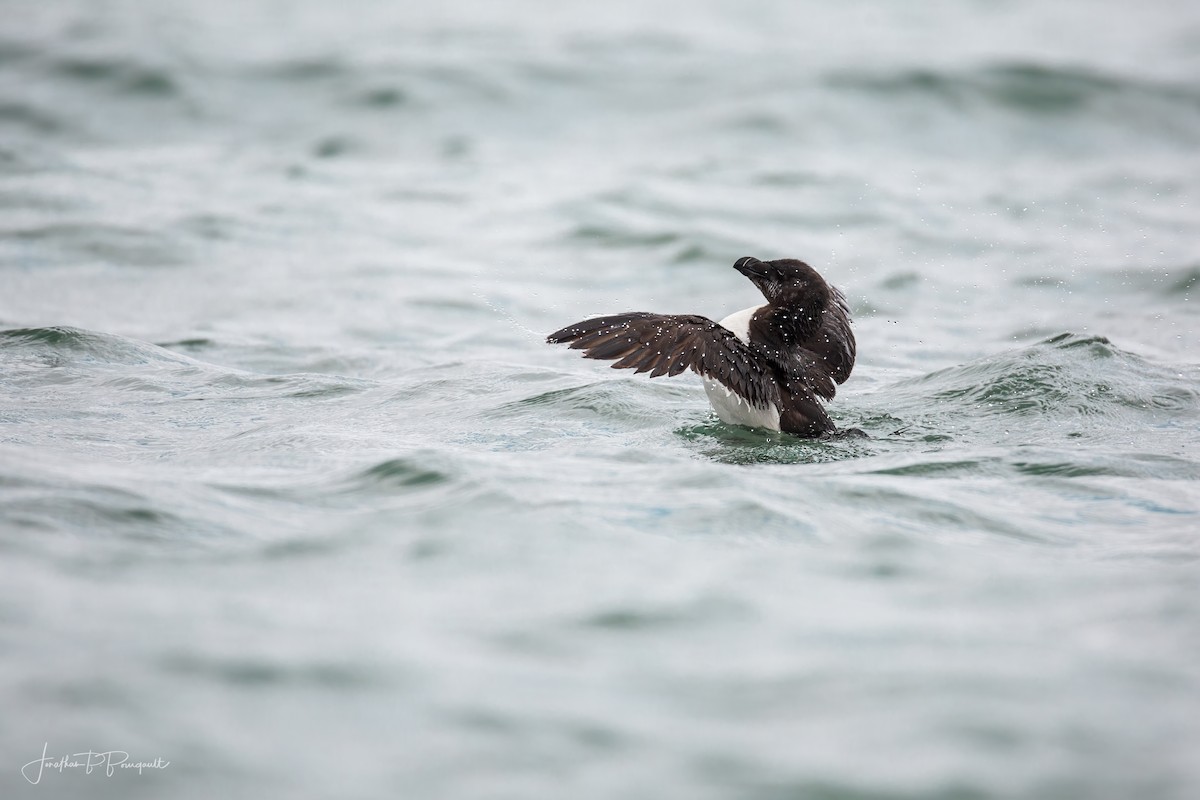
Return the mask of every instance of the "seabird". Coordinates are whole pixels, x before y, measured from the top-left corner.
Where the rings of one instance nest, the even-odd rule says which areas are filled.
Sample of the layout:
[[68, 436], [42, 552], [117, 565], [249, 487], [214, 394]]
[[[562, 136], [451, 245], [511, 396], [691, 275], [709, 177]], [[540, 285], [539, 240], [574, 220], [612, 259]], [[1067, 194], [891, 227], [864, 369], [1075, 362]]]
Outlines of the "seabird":
[[845, 383], [854, 366], [856, 347], [845, 297], [807, 264], [794, 258], [765, 261], [743, 256], [732, 267], [752, 281], [768, 302], [739, 311], [716, 323], [703, 316], [631, 312], [582, 320], [547, 336], [548, 344], [566, 343], [589, 359], [616, 360], [612, 368], [632, 368], [653, 378], [692, 370], [702, 376], [708, 400], [724, 423], [774, 430], [814, 439], [837, 431], [818, 398], [833, 400], [837, 384]]

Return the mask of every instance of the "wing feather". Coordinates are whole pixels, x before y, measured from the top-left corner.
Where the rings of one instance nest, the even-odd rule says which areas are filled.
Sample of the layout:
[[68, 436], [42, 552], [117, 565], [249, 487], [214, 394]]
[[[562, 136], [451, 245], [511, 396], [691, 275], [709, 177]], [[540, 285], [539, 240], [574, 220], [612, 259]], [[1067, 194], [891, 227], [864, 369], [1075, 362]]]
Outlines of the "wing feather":
[[641, 311], [582, 320], [547, 336], [548, 343], [566, 343], [573, 349], [582, 350], [585, 357], [602, 360], [614, 360], [613, 368], [631, 368], [638, 372], [649, 372], [651, 378], [665, 375], [676, 375], [687, 369], [720, 383], [757, 406], [781, 405], [780, 387], [776, 369], [765, 356], [752, 348], [727, 329], [704, 317], [693, 315], [660, 315]]
[[[821, 324], [813, 337], [802, 344], [803, 348], [811, 352], [822, 364], [823, 370], [835, 384], [845, 383], [851, 373], [856, 359], [856, 342], [850, 324], [850, 313], [845, 297], [841, 291], [831, 286], [831, 302], [825, 310]], [[827, 399], [833, 399], [835, 387], [831, 387], [828, 394], [817, 392]]]

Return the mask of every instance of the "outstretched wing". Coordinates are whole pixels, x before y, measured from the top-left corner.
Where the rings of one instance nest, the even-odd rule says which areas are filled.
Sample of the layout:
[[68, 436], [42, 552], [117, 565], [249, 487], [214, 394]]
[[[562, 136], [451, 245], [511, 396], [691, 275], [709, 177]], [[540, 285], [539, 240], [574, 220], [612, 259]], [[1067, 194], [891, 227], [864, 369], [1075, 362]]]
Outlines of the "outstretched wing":
[[636, 372], [650, 372], [650, 378], [677, 374], [689, 369], [718, 382], [756, 406], [780, 405], [780, 390], [775, 371], [769, 362], [727, 329], [704, 317], [695, 315], [664, 315], [641, 312], [633, 312], [583, 320], [553, 333], [546, 338], [550, 344], [569, 343], [570, 348], [582, 350], [585, 357], [604, 360], [616, 360], [612, 368], [634, 368]]

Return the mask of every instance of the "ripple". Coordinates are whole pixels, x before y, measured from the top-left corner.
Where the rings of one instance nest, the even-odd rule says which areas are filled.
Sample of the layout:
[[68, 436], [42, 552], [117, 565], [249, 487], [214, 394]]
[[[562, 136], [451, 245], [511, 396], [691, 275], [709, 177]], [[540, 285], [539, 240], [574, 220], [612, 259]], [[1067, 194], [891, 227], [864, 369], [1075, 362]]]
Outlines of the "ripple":
[[361, 144], [352, 137], [335, 135], [324, 137], [314, 144], [311, 149], [313, 156], [318, 159], [331, 159], [350, 154], [362, 149]]
[[448, 483], [452, 479], [447, 473], [416, 463], [410, 460], [396, 458], [382, 462], [358, 474], [355, 479], [359, 484], [380, 487], [409, 488], [434, 486]]
[[692, 399], [693, 394], [676, 387], [656, 385], [631, 379], [619, 379], [542, 392], [505, 405], [502, 410], [511, 413], [523, 413], [528, 409], [546, 407], [555, 410], [556, 415], [565, 412], [582, 412], [588, 416], [598, 416], [627, 421], [663, 421], [664, 411], [660, 402], [667, 397]]
[[405, 105], [410, 102], [409, 96], [403, 89], [393, 86], [384, 86], [364, 90], [357, 96], [357, 104], [372, 109], [390, 109]]
[[590, 613], [577, 622], [580, 628], [619, 633], [657, 632], [664, 629], [704, 625], [746, 617], [746, 609], [739, 603], [717, 598], [702, 598], [673, 606], [625, 607], [610, 607]]
[[10, 125], [23, 128], [33, 133], [46, 134], [56, 134], [67, 130], [67, 126], [59, 116], [27, 102], [7, 100], [0, 103], [0, 125], [6, 126]]
[[905, 464], [898, 466], [872, 470], [870, 474], [902, 476], [964, 477], [985, 475], [991, 472], [996, 460], [978, 459], [966, 460], [936, 460]]
[[[181, 399], [203, 400], [218, 396], [225, 399], [248, 399], [267, 398], [316, 401], [331, 400], [359, 393], [376, 384], [366, 380], [319, 374], [264, 375], [216, 366], [164, 347], [125, 337], [64, 326], [0, 330], [0, 363], [6, 363], [7, 373], [0, 376], [0, 381], [18, 382], [27, 389], [51, 389], [65, 382], [82, 382], [101, 389], [123, 391], [162, 391]], [[211, 346], [196, 343], [206, 340], [191, 340], [195, 347]]]
[[1167, 293], [1173, 295], [1190, 295], [1195, 288], [1200, 284], [1200, 265], [1196, 265], [1183, 270], [1176, 274], [1166, 288]]
[[889, 528], [907, 529], [923, 536], [934, 530], [958, 534], [986, 532], [1019, 541], [1058, 545], [1067, 541], [1066, 537], [1039, 529], [1026, 520], [1019, 522], [1009, 520], [1007, 510], [997, 504], [983, 505], [976, 497], [960, 498], [936, 489], [947, 475], [921, 475], [923, 481], [917, 485], [908, 482], [914, 473], [893, 476], [894, 480], [905, 481], [890, 486], [877, 484], [841, 487], [836, 490], [840, 500], [862, 512], [883, 514], [890, 521]]
[[188, 259], [164, 232], [137, 227], [107, 224], [59, 222], [9, 231], [7, 235], [17, 240], [37, 243], [75, 255], [82, 255], [120, 266], [172, 266], [185, 263]]
[[0, 480], [3, 497], [0, 507], [0, 527], [72, 534], [93, 541], [109, 540], [137, 547], [140, 543], [157, 542], [174, 546], [215, 536], [228, 536], [229, 530], [219, 522], [201, 515], [193, 515], [156, 486], [143, 485], [137, 489], [111, 484], [112, 479], [74, 475], [74, 465], [43, 458], [45, 465], [31, 468], [28, 473], [10, 473]]
[[9, 39], [0, 40], [0, 67], [29, 60], [36, 56], [39, 51], [35, 47], [20, 41]]
[[783, 433], [730, 425], [717, 421], [682, 428], [675, 431], [676, 436], [693, 446], [705, 458], [720, 463], [738, 465], [773, 464], [797, 465], [830, 463], [863, 457], [874, 452], [869, 440], [856, 437], [832, 437], [820, 439], [804, 439]]
[[913, 69], [896, 72], [846, 71], [827, 75], [826, 84], [833, 88], [865, 92], [884, 97], [924, 96], [958, 108], [980, 103], [1028, 114], [1062, 116], [1094, 110], [1100, 113], [1126, 113], [1126, 108], [1106, 106], [1100, 101], [1125, 98], [1135, 103], [1169, 104], [1189, 113], [1200, 111], [1200, 93], [1191, 85], [1156, 82], [1100, 72], [1080, 67], [1060, 67], [1029, 63], [1008, 63], [961, 71]]
[[280, 660], [247, 655], [222, 658], [198, 653], [174, 653], [160, 658], [160, 664], [166, 671], [182, 676], [200, 678], [247, 688], [263, 688], [305, 685], [337, 690], [349, 690], [378, 687], [389, 682], [381, 675], [361, 664], [333, 661]]
[[611, 225], [588, 224], [579, 226], [569, 234], [569, 238], [591, 242], [603, 246], [618, 248], [643, 247], [654, 247], [675, 244], [681, 240], [680, 234], [672, 231], [636, 231], [626, 227]]
[[99, 83], [108, 85], [118, 91], [126, 94], [160, 98], [176, 97], [181, 95], [181, 89], [167, 70], [148, 66], [126, 58], [116, 57], [71, 57], [51, 61], [51, 68], [60, 76], [73, 81], [91, 84]]
[[255, 74], [288, 82], [312, 82], [344, 77], [353, 71], [342, 59], [335, 57], [312, 57], [286, 59], [260, 66], [253, 70]]
[[1050, 290], [1056, 293], [1094, 291], [1099, 287], [1112, 297], [1133, 291], [1146, 293], [1168, 299], [1182, 298], [1186, 301], [1200, 283], [1200, 265], [1188, 264], [1175, 267], [1141, 267], [1092, 271], [1082, 278], [1062, 275], [1031, 275], [1014, 279], [1014, 285]]

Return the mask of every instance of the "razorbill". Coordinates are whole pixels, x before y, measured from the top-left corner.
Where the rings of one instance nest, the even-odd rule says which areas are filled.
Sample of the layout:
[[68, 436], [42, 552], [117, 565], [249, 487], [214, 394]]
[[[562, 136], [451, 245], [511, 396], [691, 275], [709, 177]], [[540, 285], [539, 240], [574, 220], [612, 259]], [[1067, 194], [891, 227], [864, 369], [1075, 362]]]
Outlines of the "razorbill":
[[549, 344], [567, 343], [588, 358], [616, 360], [612, 368], [633, 368], [650, 376], [676, 375], [689, 368], [702, 376], [709, 401], [722, 422], [773, 430], [813, 438], [837, 431], [818, 398], [833, 400], [837, 384], [845, 383], [854, 366], [856, 347], [845, 297], [806, 263], [792, 258], [763, 262], [753, 257], [742, 257], [732, 267], [751, 280], [768, 302], [732, 314], [718, 323], [699, 315], [669, 315], [635, 312], [585, 319], [548, 335]]

